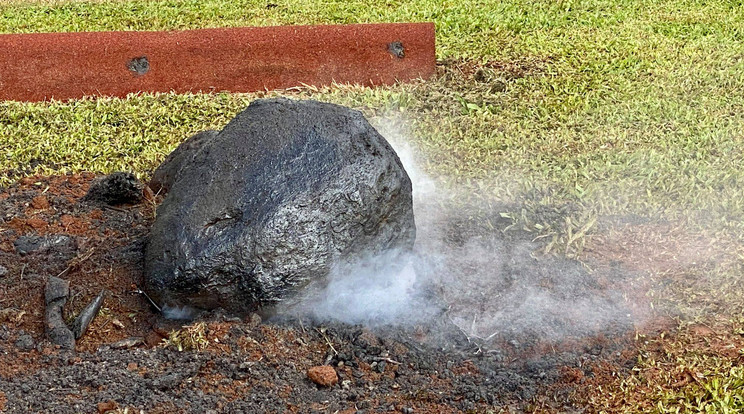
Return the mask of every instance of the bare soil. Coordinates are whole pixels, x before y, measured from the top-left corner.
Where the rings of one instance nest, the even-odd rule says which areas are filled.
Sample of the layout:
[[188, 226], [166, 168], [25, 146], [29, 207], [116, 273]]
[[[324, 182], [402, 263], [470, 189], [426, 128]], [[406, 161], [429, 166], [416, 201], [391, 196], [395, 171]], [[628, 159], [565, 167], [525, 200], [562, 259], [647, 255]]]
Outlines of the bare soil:
[[[485, 344], [471, 337], [446, 317], [416, 327], [371, 329], [338, 323], [315, 325], [305, 320], [268, 319], [252, 314], [241, 319], [211, 311], [184, 329], [196, 336], [200, 350], [179, 350], [166, 340], [184, 324], [162, 318], [136, 289], [142, 282], [143, 252], [158, 200], [152, 198], [141, 204], [112, 207], [81, 201], [95, 175], [78, 175], [25, 178], [0, 192], [0, 267], [0, 328], [0, 411], [19, 413], [40, 412], [76, 413], [81, 412], [163, 412], [432, 413], [508, 411], [587, 412], [576, 397], [632, 368], [637, 357], [636, 333], [639, 329], [650, 335], [668, 328], [672, 321], [647, 317], [642, 326], [631, 320], [593, 331], [549, 340], [531, 332], [507, 331]], [[43, 293], [47, 278], [58, 275], [70, 280], [71, 294], [65, 309], [68, 322], [103, 289], [107, 294], [102, 310], [72, 352], [57, 348], [45, 338]], [[317, 385], [307, 378], [308, 368], [328, 364], [337, 372], [339, 383], [328, 387]], [[609, 273], [598, 273], [593, 283], [598, 296], [610, 291], [601, 284], [630, 283], [630, 279], [607, 280], [617, 263], [605, 263]], [[622, 290], [643, 298], [643, 286]], [[134, 338], [139, 339], [127, 346], [117, 342]], [[453, 230], [451, 243], [456, 243], [458, 231]]]

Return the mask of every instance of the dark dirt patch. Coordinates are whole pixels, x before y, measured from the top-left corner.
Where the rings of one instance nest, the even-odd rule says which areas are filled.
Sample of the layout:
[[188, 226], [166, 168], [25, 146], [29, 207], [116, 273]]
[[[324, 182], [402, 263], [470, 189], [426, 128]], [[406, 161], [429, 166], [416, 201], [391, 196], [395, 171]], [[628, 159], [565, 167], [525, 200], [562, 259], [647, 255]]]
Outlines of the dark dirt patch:
[[67, 165], [64, 163], [56, 163], [40, 158], [32, 158], [27, 162], [19, 163], [16, 168], [2, 171], [2, 175], [10, 179], [29, 176], [40, 167], [47, 167], [53, 170], [56, 170]]
[[438, 68], [438, 74], [446, 80], [451, 80], [455, 79], [460, 75], [466, 78], [475, 80], [478, 82], [488, 82], [498, 78], [507, 81], [511, 81], [531, 76], [538, 76], [542, 75], [553, 61], [552, 57], [532, 57], [515, 60], [489, 61], [481, 64], [465, 59], [450, 59], [442, 62]]
[[[142, 282], [143, 252], [153, 215], [153, 203], [120, 206], [114, 209], [81, 201], [94, 175], [85, 175], [29, 178], [0, 191], [0, 265], [8, 270], [0, 279], [0, 407], [10, 412], [95, 412], [99, 403], [158, 412], [388, 412], [444, 413], [497, 411], [505, 407], [554, 411], [572, 407], [572, 392], [612, 373], [631, 369], [636, 355], [633, 324], [616, 324], [584, 336], [565, 336], [548, 340], [541, 332], [506, 331], [486, 343], [468, 335], [445, 315], [426, 324], [407, 328], [383, 327], [374, 330], [338, 323], [313, 326], [305, 319], [273, 320], [260, 325], [255, 314], [241, 320], [216, 313], [205, 314], [205, 348], [200, 351], [182, 351], [159, 345], [178, 324], [158, 317], [143, 296], [131, 292]], [[70, 283], [70, 295], [64, 315], [68, 323], [102, 290], [108, 291], [102, 311], [71, 352], [54, 347], [45, 339], [43, 322], [44, 287], [48, 277], [62, 274]], [[72, 252], [51, 245], [46, 249], [19, 254], [15, 242], [21, 237], [50, 237], [67, 236], [75, 241]], [[319, 387], [307, 378], [307, 369], [320, 365], [331, 365], [340, 379], [332, 387]], [[453, 223], [448, 242], [457, 247], [458, 239], [465, 240], [469, 222]], [[115, 350], [112, 344], [131, 337], [144, 337], [144, 345]], [[603, 295], [602, 282], [597, 276], [596, 295]]]
[[[44, 310], [43, 294], [47, 278], [61, 274], [69, 268], [64, 278], [70, 281], [70, 298], [65, 308], [65, 317], [68, 321], [103, 289], [111, 293], [104, 306], [104, 314], [116, 315], [111, 318], [98, 318], [92, 329], [98, 332], [99, 340], [95, 340], [96, 333], [87, 335], [78, 345], [78, 350], [94, 349], [103, 341], [115, 340], [147, 332], [147, 322], [153, 318], [143, 298], [130, 293], [133, 284], [140, 284], [141, 250], [153, 215], [149, 205], [128, 206], [114, 209], [79, 201], [88, 188], [92, 175], [25, 179], [20, 183], [5, 190], [0, 197], [0, 210], [6, 212], [0, 230], [0, 261], [9, 271], [0, 281], [0, 305], [14, 321], [7, 326], [32, 333], [38, 341], [43, 335], [42, 315]], [[108, 320], [107, 334], [103, 335], [95, 328]], [[124, 327], [119, 329], [110, 323], [112, 318], [119, 318]], [[39, 196], [47, 200], [37, 209]]]

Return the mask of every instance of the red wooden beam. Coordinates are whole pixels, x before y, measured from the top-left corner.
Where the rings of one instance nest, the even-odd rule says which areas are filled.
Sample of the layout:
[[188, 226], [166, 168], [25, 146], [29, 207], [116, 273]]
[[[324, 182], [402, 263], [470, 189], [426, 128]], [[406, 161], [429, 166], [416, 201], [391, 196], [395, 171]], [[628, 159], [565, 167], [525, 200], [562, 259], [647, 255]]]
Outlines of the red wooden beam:
[[293, 87], [304, 84], [321, 86], [336, 82], [371, 86], [430, 77], [435, 71], [434, 25], [430, 23], [378, 24], [201, 29], [197, 30], [157, 32], [95, 32], [16, 34], [1, 34], [0, 40], [0, 99], [25, 101], [66, 100], [92, 95], [121, 97], [134, 92], [245, 92]]

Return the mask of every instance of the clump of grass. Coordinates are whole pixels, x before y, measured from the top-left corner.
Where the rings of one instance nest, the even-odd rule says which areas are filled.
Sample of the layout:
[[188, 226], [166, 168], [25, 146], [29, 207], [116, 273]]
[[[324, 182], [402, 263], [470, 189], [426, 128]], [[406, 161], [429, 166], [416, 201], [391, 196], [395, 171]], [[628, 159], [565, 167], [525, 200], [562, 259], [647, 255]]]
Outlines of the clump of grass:
[[[739, 366], [730, 368], [728, 375], [726, 375], [721, 378], [714, 378], [702, 384], [704, 392], [695, 398], [695, 403], [689, 407], [700, 412], [737, 413], [744, 411], [744, 367]], [[681, 396], [676, 396], [672, 399], [676, 401], [684, 400]]]
[[639, 340], [643, 344], [637, 365], [632, 374], [611, 384], [602, 384], [602, 394], [596, 394], [590, 399], [597, 412], [648, 413], [738, 413], [744, 411], [744, 368], [733, 358], [728, 357], [721, 349], [740, 347], [732, 352], [743, 352], [741, 338], [733, 337], [730, 331], [725, 331], [702, 338], [682, 328], [680, 334], [666, 337], [655, 338], [640, 336]]
[[162, 346], [176, 349], [180, 352], [185, 351], [202, 351], [208, 347], [209, 343], [206, 333], [207, 329], [206, 323], [202, 322], [198, 322], [191, 325], [186, 326], [179, 330], [172, 330], [167, 338], [163, 340]]
[[[388, 110], [399, 112], [406, 120], [410, 138], [434, 160], [430, 167], [460, 180], [475, 179], [487, 183], [485, 190], [496, 197], [513, 197], [536, 207], [570, 202], [581, 207], [571, 222], [595, 215], [620, 214], [660, 215], [744, 233], [743, 153], [738, 143], [744, 123], [744, 97], [734, 91], [744, 89], [741, 32], [738, 27], [744, 11], [723, 0], [701, 3], [685, 0], [671, 0], [663, 5], [637, 1], [536, 2], [468, 1], [452, 3], [419, 0], [412, 2], [366, 1], [281, 3], [267, 10], [265, 2], [249, 0], [172, 0], [153, 2], [131, 1], [0, 6], [0, 32], [191, 28], [217, 26], [431, 20], [437, 24], [437, 55], [444, 60], [438, 78], [422, 83], [374, 89], [352, 87], [310, 88], [285, 95], [340, 103], [359, 108], [374, 119]], [[265, 94], [229, 95], [183, 95], [164, 94], [36, 104], [0, 103], [0, 186], [33, 173], [127, 170], [145, 179], [174, 146], [201, 129], [220, 128], [251, 100]], [[527, 215], [549, 235], [564, 224], [544, 222], [527, 207]], [[561, 234], [555, 243], [577, 245]]]

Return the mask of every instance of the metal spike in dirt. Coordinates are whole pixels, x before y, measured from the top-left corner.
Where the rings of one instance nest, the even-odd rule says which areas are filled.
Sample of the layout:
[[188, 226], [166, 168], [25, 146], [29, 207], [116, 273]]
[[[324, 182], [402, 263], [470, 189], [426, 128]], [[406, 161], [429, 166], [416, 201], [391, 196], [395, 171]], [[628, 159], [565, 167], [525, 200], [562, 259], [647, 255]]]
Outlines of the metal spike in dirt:
[[71, 329], [76, 339], [80, 339], [87, 330], [89, 325], [97, 315], [104, 301], [105, 291], [101, 291], [98, 296], [83, 309], [73, 323]]

